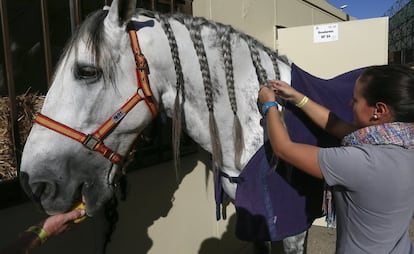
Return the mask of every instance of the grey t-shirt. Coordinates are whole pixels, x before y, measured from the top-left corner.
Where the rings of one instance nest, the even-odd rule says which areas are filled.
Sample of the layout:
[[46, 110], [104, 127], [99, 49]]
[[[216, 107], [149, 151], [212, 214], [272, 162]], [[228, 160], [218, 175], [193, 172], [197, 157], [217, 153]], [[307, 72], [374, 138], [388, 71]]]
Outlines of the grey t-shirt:
[[337, 253], [373, 253], [377, 254], [386, 253], [393, 253], [397, 254], [414, 253], [414, 249], [409, 236], [409, 224], [414, 212], [414, 151], [391, 145], [364, 145], [351, 147], [321, 148], [318, 157], [321, 170], [327, 184], [334, 187], [334, 193], [337, 217]]

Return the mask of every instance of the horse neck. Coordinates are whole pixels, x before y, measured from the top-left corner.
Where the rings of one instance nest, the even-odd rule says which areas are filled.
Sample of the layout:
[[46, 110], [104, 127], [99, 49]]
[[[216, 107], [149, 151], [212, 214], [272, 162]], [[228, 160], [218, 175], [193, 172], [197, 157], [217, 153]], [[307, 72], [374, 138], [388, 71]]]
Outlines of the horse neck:
[[[263, 132], [260, 123], [260, 117], [256, 103], [259, 84], [264, 83], [270, 78], [279, 78], [279, 70], [277, 66], [276, 53], [272, 52], [250, 37], [236, 31], [230, 27], [215, 23], [199, 18], [177, 16], [173, 17], [159, 16], [160, 25], [167, 36], [170, 50], [171, 58], [168, 62], [173, 63], [175, 76], [175, 84], [169, 80], [171, 86], [160, 94], [164, 106], [179, 126], [181, 119], [180, 112], [184, 111], [185, 128], [190, 136], [206, 150], [212, 153], [213, 157], [214, 167], [219, 169], [226, 168], [231, 171], [236, 171], [241, 168], [261, 144]], [[243, 152], [243, 158], [237, 158], [241, 152]], [[238, 144], [234, 141], [243, 141]]]

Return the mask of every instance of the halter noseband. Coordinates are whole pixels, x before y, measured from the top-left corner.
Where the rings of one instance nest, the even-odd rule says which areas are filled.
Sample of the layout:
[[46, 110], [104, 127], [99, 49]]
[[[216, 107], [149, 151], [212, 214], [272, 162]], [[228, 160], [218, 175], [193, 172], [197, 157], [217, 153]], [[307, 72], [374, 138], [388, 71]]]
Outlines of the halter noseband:
[[[128, 25], [127, 28], [135, 61], [136, 67], [137, 87], [137, 92], [119, 109], [102, 124], [91, 134], [85, 134], [50, 118], [40, 113], [37, 114], [35, 121], [38, 124], [77, 141], [81, 143], [88, 149], [101, 153], [105, 158], [109, 159], [112, 163], [117, 164], [121, 163], [123, 159], [121, 155], [113, 151], [104, 144], [103, 141], [108, 135], [112, 131], [134, 106], [143, 100], [146, 104], [151, 112], [153, 118], [155, 118], [158, 112], [156, 104], [153, 97], [148, 78], [149, 70], [145, 56], [142, 53], [139, 43], [136, 31], [133, 26]], [[142, 91], [143, 96], [140, 95], [139, 91]]]

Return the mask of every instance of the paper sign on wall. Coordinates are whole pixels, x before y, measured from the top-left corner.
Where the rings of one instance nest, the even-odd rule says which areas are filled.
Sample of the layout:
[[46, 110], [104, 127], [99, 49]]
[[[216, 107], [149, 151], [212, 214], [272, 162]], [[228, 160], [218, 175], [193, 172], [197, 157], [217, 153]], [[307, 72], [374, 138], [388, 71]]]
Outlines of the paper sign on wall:
[[337, 41], [338, 39], [338, 24], [336, 23], [332, 23], [334, 24], [330, 24], [318, 25], [314, 26], [314, 43], [328, 42]]

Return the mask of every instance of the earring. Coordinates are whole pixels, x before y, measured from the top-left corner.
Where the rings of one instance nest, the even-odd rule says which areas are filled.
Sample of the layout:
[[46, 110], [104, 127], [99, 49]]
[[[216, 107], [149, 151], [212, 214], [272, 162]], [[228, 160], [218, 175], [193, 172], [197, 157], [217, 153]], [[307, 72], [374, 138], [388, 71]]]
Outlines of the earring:
[[374, 114], [373, 117], [374, 120], [378, 120], [378, 115]]

